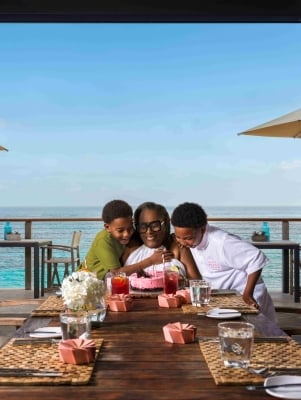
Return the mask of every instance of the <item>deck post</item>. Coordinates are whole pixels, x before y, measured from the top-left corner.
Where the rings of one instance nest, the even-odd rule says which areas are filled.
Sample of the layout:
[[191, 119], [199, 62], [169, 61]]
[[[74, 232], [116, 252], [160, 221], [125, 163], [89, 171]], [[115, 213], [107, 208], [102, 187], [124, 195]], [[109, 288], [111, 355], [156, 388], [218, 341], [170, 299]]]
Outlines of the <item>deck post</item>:
[[[24, 251], [25, 251], [25, 290], [31, 290], [32, 270], [32, 264], [31, 249], [30, 247], [26, 247]], [[25, 239], [31, 239], [32, 231], [32, 221], [26, 219], [25, 224]]]

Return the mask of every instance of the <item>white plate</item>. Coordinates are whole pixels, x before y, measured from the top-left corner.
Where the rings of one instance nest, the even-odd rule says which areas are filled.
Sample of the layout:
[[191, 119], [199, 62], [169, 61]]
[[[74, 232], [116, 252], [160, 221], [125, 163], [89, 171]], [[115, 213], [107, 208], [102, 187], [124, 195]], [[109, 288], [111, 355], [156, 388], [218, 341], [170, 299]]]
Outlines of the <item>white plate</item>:
[[[266, 392], [270, 395], [278, 398], [287, 399], [301, 399], [301, 385], [299, 387], [282, 387], [270, 389], [266, 389]], [[282, 376], [277, 376], [266, 378], [265, 383], [264, 381], [264, 386], [281, 384], [294, 383], [301, 383], [301, 376], [297, 376], [281, 375]]]
[[206, 316], [210, 318], [221, 319], [230, 319], [237, 318], [241, 316], [241, 313], [238, 311], [234, 309], [219, 308], [215, 308], [210, 310], [206, 313]]
[[59, 338], [62, 336], [61, 329], [60, 327], [42, 327], [44, 328], [39, 328], [37, 329], [29, 335], [30, 337], [37, 338]]

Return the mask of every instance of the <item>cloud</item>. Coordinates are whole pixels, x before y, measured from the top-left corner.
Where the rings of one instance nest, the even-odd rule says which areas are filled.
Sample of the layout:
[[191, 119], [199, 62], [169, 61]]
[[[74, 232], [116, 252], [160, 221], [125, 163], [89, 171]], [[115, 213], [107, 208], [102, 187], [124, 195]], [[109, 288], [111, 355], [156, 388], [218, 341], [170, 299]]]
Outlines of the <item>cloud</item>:
[[293, 160], [291, 161], [284, 161], [280, 163], [279, 168], [283, 170], [293, 170], [300, 169], [301, 167], [301, 160]]

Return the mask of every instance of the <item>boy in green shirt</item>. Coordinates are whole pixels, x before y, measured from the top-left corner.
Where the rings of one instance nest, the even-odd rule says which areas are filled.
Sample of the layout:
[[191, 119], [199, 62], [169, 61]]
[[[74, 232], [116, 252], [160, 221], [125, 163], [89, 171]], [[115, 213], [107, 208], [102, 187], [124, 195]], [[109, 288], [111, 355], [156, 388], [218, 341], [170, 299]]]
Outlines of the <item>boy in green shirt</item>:
[[99, 279], [103, 279], [108, 271], [121, 267], [121, 263], [120, 260], [134, 232], [133, 221], [133, 210], [129, 204], [122, 200], [112, 200], [105, 205], [102, 212], [102, 218], [104, 222], [104, 229], [97, 234], [93, 241], [85, 259], [86, 267], [93, 272], [95, 272]]

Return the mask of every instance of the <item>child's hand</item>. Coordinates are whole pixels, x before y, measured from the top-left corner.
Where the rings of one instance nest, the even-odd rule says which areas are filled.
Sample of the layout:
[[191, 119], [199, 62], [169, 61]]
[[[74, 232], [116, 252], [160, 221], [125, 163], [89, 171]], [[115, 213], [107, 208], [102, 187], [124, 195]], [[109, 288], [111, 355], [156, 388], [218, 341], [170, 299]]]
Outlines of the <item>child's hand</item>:
[[170, 261], [173, 257], [173, 253], [167, 250], [166, 250], [158, 249], [160, 250], [156, 250], [150, 257], [152, 265], [155, 265], [162, 264], [162, 263]]
[[257, 309], [259, 310], [259, 306], [258, 304], [252, 295], [247, 294], [243, 294], [243, 297], [242, 295], [244, 302], [248, 305], [253, 306]]

